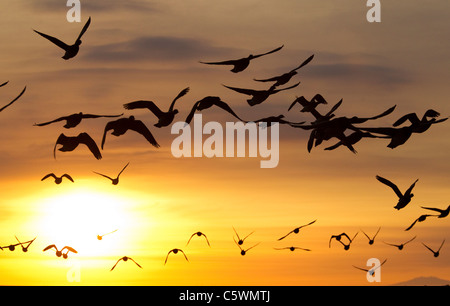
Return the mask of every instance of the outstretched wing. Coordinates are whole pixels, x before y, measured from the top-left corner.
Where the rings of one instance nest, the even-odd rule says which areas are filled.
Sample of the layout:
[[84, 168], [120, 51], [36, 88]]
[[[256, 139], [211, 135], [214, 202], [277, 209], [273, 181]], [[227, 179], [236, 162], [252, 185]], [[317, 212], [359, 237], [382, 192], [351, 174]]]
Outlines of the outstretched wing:
[[66, 247], [63, 247], [61, 251], [63, 251], [65, 249], [69, 250], [69, 251], [74, 253], [78, 253], [76, 250], [69, 246], [64, 246]]
[[104, 117], [109, 118], [114, 118], [119, 117], [123, 115], [123, 113], [119, 115], [104, 115], [88, 114], [84, 114], [83, 113], [82, 118], [90, 119], [95, 118], [100, 118]]
[[282, 237], [277, 240], [279, 241], [285, 238], [293, 232], [294, 231], [290, 231], [289, 233]]
[[112, 181], [113, 179], [110, 177], [104, 174], [93, 171], [94, 173], [109, 179]]
[[413, 124], [415, 124], [420, 123], [420, 119], [418, 117], [416, 113], [411, 113], [406, 115], [405, 115], [398, 119], [393, 125], [395, 127], [396, 127], [402, 124], [406, 121], [408, 120]]
[[225, 85], [223, 85], [223, 86], [239, 93], [249, 95], [253, 95], [259, 91], [256, 90], [248, 89], [233, 87]]
[[0, 109], [0, 113], [2, 111], [9, 106], [19, 99], [23, 94], [26, 90], [26, 86], [25, 86], [21, 93], [13, 100], [9, 103]]
[[390, 181], [382, 177], [377, 175], [377, 177], [376, 175], [377, 180], [386, 185], [392, 188], [396, 194], [399, 198], [403, 197], [403, 195], [396, 185]]
[[163, 115], [163, 113], [157, 105], [152, 101], [143, 100], [140, 100], [132, 102], [123, 105], [125, 109], [131, 110], [136, 109], [140, 109], [145, 108], [149, 110], [156, 116], [159, 118]]
[[308, 58], [300, 65], [291, 71], [295, 71], [301, 68], [309, 63], [314, 58], [314, 54], [312, 55]]
[[413, 189], [415, 186], [415, 185], [418, 181], [418, 178], [407, 190], [405, 193], [406, 194], [410, 194]]
[[194, 115], [197, 110], [198, 106], [199, 105], [201, 101], [199, 101], [195, 103], [190, 112], [185, 120], [186, 124], [190, 124], [190, 122], [191, 122]]
[[172, 102], [169, 108], [169, 111], [173, 111], [174, 107], [176, 101], [187, 94], [189, 92], [190, 88], [188, 87], [184, 89], [175, 97], [175, 98]]
[[146, 138], [148, 142], [149, 142], [155, 147], [159, 148], [160, 146], [150, 131], [147, 127], [143, 122], [138, 120], [134, 120], [131, 124], [130, 122], [130, 129], [135, 131], [139, 133]]
[[404, 230], [407, 231], [408, 231], [416, 224], [419, 219], [416, 219], [409, 227]]
[[229, 113], [238, 119], [242, 121], [242, 119], [236, 114], [235, 113], [228, 104], [222, 101], [218, 101], [214, 102], [214, 106], [215, 105], [220, 108], [221, 108]]
[[46, 175], [40, 180], [42, 181], [50, 177], [52, 177], [56, 179], [56, 175], [54, 173], [50, 173]]
[[280, 50], [285, 46], [283, 45], [271, 51], [264, 53], [252, 56], [252, 58], [256, 58], [266, 55], [274, 53]]
[[65, 177], [71, 181], [74, 182], [73, 178], [68, 174], [63, 174], [62, 177]]
[[77, 41], [81, 39], [81, 38], [88, 28], [91, 22], [91, 17], [89, 17], [88, 21], [87, 21], [79, 35], [77, 39]]
[[443, 210], [438, 208], [426, 207], [420, 206], [424, 209], [435, 211], [441, 213], [442, 213]]
[[67, 116], [62, 116], [64, 117], [57, 118], [57, 119], [42, 123], [36, 124], [35, 122], [34, 126], [44, 126], [57, 122], [61, 121], [66, 120]]
[[97, 145], [93, 139], [86, 133], [81, 133], [78, 137], [80, 143], [82, 143], [86, 145], [93, 154], [94, 155], [96, 159], [100, 160], [102, 157], [101, 153]]
[[118, 260], [117, 261], [111, 269], [110, 271], [112, 271], [116, 266], [123, 258], [121, 258]]
[[372, 117], [362, 118], [360, 118], [356, 117], [352, 118], [353, 123], [363, 123], [369, 120], [373, 120], [378, 119], [380, 118], [388, 115], [394, 111], [396, 107], [396, 105], [395, 105], [392, 107], [380, 114]]
[[44, 248], [43, 251], [46, 251], [52, 248], [55, 248], [57, 250], [56, 246], [53, 244], [51, 245], [50, 245]]
[[139, 267], [142, 268], [142, 266], [138, 264], [135, 260], [129, 257], [127, 258], [131, 260]]
[[128, 161], [127, 165], [125, 165], [123, 169], [119, 172], [118, 177], [122, 174], [122, 172], [126, 169], [129, 164], [129, 163]]
[[64, 50], [66, 50], [70, 47], [68, 45], [57, 38], [54, 37], [40, 32], [35, 30], [34, 31], [43, 37], [47, 39], [56, 45]]

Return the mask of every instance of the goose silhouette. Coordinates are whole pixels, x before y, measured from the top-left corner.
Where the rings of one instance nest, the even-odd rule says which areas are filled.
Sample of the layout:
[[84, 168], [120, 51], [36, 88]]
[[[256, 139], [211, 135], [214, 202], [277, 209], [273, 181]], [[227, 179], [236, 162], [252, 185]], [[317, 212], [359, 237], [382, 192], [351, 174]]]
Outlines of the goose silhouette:
[[190, 262], [189, 261], [187, 257], [182, 249], [175, 248], [171, 250], [170, 250], [167, 255], [165, 261], [164, 266], [167, 263], [168, 257], [170, 254], [170, 253], [177, 254], [179, 252], [181, 252], [184, 256], [186, 260], [186, 261]]
[[[24, 252], [27, 252], [29, 247], [30, 247], [30, 246], [34, 241], [37, 237], [36, 237], [32, 240], [25, 242], [23, 242], [23, 243], [19, 241], [19, 240], [15, 235], [16, 240], [18, 241], [22, 248], [23, 253]], [[25, 247], [22, 245], [27, 244], [27, 246]]]
[[423, 245], [429, 250], [433, 253], [434, 257], [436, 257], [436, 258], [440, 255], [440, 251], [445, 241], [445, 239], [444, 239], [437, 251], [435, 251], [428, 246], [422, 242]]
[[433, 216], [437, 216], [435, 215], [424, 214], [424, 215], [419, 216], [409, 227], [405, 229], [405, 231], [409, 231], [417, 222], [422, 222], [426, 220], [427, 218]]
[[[59, 257], [63, 256], [64, 259], [67, 259], [68, 257], [68, 252], [78, 253], [76, 250], [69, 246], [65, 246], [60, 250], [56, 247], [57, 246], [53, 244], [44, 248], [43, 251], [46, 251], [53, 248], [56, 250], [56, 256]], [[64, 250], [67, 250], [66, 253], [63, 253]]]
[[[310, 112], [314, 117], [316, 119], [314, 123], [320, 123], [328, 121], [336, 115], [332, 114], [342, 105], [343, 99], [339, 101], [331, 108], [329, 112], [323, 115], [316, 110], [316, 107], [320, 104], [325, 104], [323, 101], [329, 103], [320, 94], [316, 94], [309, 102], [304, 96], [298, 97], [293, 101], [288, 109], [289, 112], [296, 104], [300, 104], [303, 107], [302, 110]], [[322, 101], [321, 103], [317, 103], [317, 101]]]
[[448, 216], [450, 212], [450, 204], [446, 209], [442, 209], [430, 207], [426, 207], [420, 206], [424, 209], [434, 211], [439, 213], [439, 215], [435, 215], [439, 218], [444, 218]]
[[337, 240], [344, 246], [344, 250], [349, 250], [351, 244], [358, 234], [360, 232], [357, 232], [352, 239], [349, 240], [348, 244], [343, 243], [342, 240]]
[[393, 189], [398, 198], [398, 202], [397, 203], [394, 207], [395, 209], [399, 210], [403, 208], [409, 204], [414, 196], [412, 192], [413, 189], [418, 180], [418, 179], [406, 190], [404, 194], [403, 194], [395, 184], [390, 181], [389, 180], [377, 175], [376, 178], [377, 180]]
[[412, 113], [405, 115], [397, 120], [393, 125], [395, 127], [399, 126], [408, 120], [411, 124], [410, 126], [413, 133], [422, 133], [426, 131], [430, 128], [432, 124], [435, 124], [446, 121], [449, 118], [445, 118], [437, 120], [436, 118], [440, 116], [440, 113], [432, 109], [428, 109], [420, 120], [416, 113]]
[[254, 106], [260, 104], [265, 101], [272, 95], [273, 95], [282, 91], [288, 90], [296, 87], [301, 83], [299, 82], [294, 85], [284, 88], [280, 89], [276, 89], [276, 87], [275, 86], [271, 86], [268, 90], [257, 90], [241, 88], [233, 87], [225, 85], [222, 85], [225, 87], [239, 93], [251, 96], [251, 98], [247, 100], [247, 102], [250, 106]]
[[401, 251], [402, 249], [403, 251], [404, 246], [412, 241], [417, 237], [415, 235], [413, 238], [409, 240], [404, 243], [400, 244], [394, 244], [383, 242], [386, 244], [392, 246], [397, 247], [397, 249]]
[[316, 222], [318, 220], [315, 220], [309, 223], [298, 227], [288, 233], [284, 236], [278, 239], [278, 241], [279, 241], [287, 237], [288, 236], [293, 233], [295, 234], [299, 233], [300, 229], [304, 227], [308, 226]]
[[152, 145], [157, 148], [161, 147], [160, 146], [150, 131], [147, 127], [142, 121], [138, 120], [133, 116], [128, 117], [130, 118], [123, 118], [113, 121], [108, 122], [105, 127], [102, 139], [101, 147], [103, 150], [106, 139], [106, 136], [108, 132], [112, 130], [112, 135], [118, 137], [125, 134], [127, 131], [131, 130], [136, 132], [140, 134]]
[[96, 159], [100, 160], [102, 157], [101, 153], [97, 145], [93, 139], [87, 133], [83, 132], [76, 136], [67, 136], [63, 133], [59, 136], [55, 144], [54, 149], [54, 157], [56, 160], [56, 148], [58, 144], [63, 146], [57, 150], [64, 152], [74, 151], [80, 144], [86, 145]]
[[99, 175], [109, 179], [109, 181], [110, 179], [113, 185], [117, 185], [119, 182], [119, 178], [122, 173], [127, 167], [129, 164], [128, 162], [124, 167], [118, 174], [115, 178], [113, 178], [104, 174], [98, 172], [92, 171], [95, 173]]
[[241, 244], [240, 246], [239, 243], [235, 240], [236, 245], [238, 246], [240, 250], [240, 254], [243, 256], [245, 256], [247, 252], [251, 249], [252, 249], [261, 243], [258, 243], [246, 249], [245, 250], [241, 248]]
[[104, 115], [86, 114], [79, 112], [80, 113], [75, 113], [67, 116], [63, 116], [54, 120], [42, 123], [36, 124], [33, 125], [35, 126], [39, 126], [39, 127], [62, 121], [66, 121], [65, 125], [63, 127], [67, 129], [73, 128], [79, 125], [83, 119], [90, 119], [101, 118], [105, 117], [106, 118], [110, 118], [119, 117], [123, 115], [123, 113], [119, 115]]
[[247, 57], [239, 59], [222, 61], [216, 62], [205, 62], [201, 61], [199, 62], [203, 64], [214, 65], [230, 65], [234, 67], [230, 70], [234, 73], [238, 73], [244, 71], [249, 65], [251, 60], [253, 60], [260, 57], [274, 53], [282, 49], [284, 45], [281, 46], [271, 51], [265, 53], [254, 55], [251, 54]]
[[342, 233], [338, 235], [333, 235], [330, 237], [329, 244], [329, 249], [331, 246], [331, 242], [334, 238], [337, 241], [341, 242], [342, 237], [345, 237], [349, 240], [347, 241], [351, 241], [350, 237], [344, 232], [345, 233]]
[[63, 175], [59, 177], [57, 176], [53, 173], [50, 173], [46, 175], [40, 180], [42, 181], [46, 180], [46, 179], [51, 177], [55, 179], [54, 180], [55, 184], [59, 184], [58, 185], [62, 183], [63, 178], [66, 178], [72, 182], [74, 182], [73, 178], [68, 174], [63, 174]]
[[65, 55], [61, 57], [65, 60], [68, 60], [74, 57], [78, 54], [80, 46], [82, 43], [81, 38], [88, 28], [91, 22], [91, 18], [90, 16], [88, 20], [82, 29], [74, 44], [70, 45], [67, 44], [57, 38], [54, 37], [40, 32], [35, 30], [34, 31], [38, 34], [47, 39], [51, 42], [65, 51]]
[[291, 251], [294, 251], [298, 249], [306, 251], [312, 251], [309, 249], [299, 247], [291, 246], [291, 247], [275, 248], [273, 249], [278, 250], [285, 250], [287, 249]]
[[[26, 85], [19, 95], [10, 102], [1, 108], [0, 107], [0, 112], [1, 112], [8, 107], [18, 100], [24, 93], [26, 90]], [[7, 83], [9, 82], [7, 82], [1, 85], [3, 86]]]
[[[238, 245], [242, 245], [247, 238], [252, 234], [254, 233], [254, 231], [249, 234], [243, 238], [240, 238], [237, 232], [233, 226], [233, 229], [238, 239], [237, 243], [236, 241], [235, 241]], [[234, 237], [233, 238], [234, 240]]]
[[302, 64], [288, 72], [281, 75], [266, 79], [254, 79], [254, 81], [263, 82], [276, 82], [272, 85], [276, 87], [286, 84], [292, 79], [292, 77], [299, 73], [296, 71], [306, 65], [313, 59], [314, 55], [311, 55], [310, 57], [305, 60]]
[[229, 113], [236, 118], [241, 121], [243, 121], [231, 108], [227, 103], [222, 101], [220, 97], [214, 96], [207, 96], [200, 100], [195, 103], [190, 112], [185, 120], [186, 124], [190, 124], [196, 111], [202, 111], [209, 108], [213, 106], [216, 106], [224, 110]]
[[361, 230], [364, 235], [368, 238], [369, 242], [368, 241], [369, 245], [373, 245], [374, 243], [374, 241], [379, 232], [381, 228], [380, 226], [377, 231], [372, 238], [368, 236], [365, 232]]
[[186, 245], [186, 247], [194, 236], [198, 236], [199, 237], [204, 236], [209, 247], [210, 245], [209, 241], [207, 237], [204, 233], [203, 233], [199, 231], [200, 232], [197, 232], [191, 235]]
[[142, 109], [144, 108], [149, 110], [158, 118], [158, 122], [154, 126], [159, 128], [164, 127], [170, 125], [173, 121], [175, 116], [179, 111], [174, 108], [176, 101], [188, 93], [190, 89], [189, 87], [182, 90], [172, 102], [167, 112], [163, 111], [152, 101], [141, 100], [128, 103], [123, 105], [125, 109], [131, 110], [138, 109]]
[[114, 271], [113, 270], [117, 265], [120, 261], [128, 262], [126, 261], [130, 260], [133, 261], [138, 267], [142, 268], [142, 266], [138, 264], [135, 260], [130, 257], [125, 256], [123, 257], [118, 260], [117, 261], [111, 269], [110, 271]]

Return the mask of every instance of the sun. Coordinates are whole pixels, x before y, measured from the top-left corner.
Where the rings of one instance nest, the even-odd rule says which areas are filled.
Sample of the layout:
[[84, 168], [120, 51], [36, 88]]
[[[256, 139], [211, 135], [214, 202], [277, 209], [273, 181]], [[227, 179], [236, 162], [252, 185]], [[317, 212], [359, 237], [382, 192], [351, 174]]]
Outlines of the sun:
[[129, 207], [129, 200], [116, 195], [115, 196], [99, 191], [92, 190], [88, 188], [83, 188], [49, 197], [43, 200], [44, 206], [40, 227], [40, 236], [45, 238], [45, 240], [49, 245], [54, 244], [59, 248], [66, 246], [70, 246], [85, 256], [107, 256], [117, 244], [119, 244], [128, 226], [132, 221], [127, 207]]

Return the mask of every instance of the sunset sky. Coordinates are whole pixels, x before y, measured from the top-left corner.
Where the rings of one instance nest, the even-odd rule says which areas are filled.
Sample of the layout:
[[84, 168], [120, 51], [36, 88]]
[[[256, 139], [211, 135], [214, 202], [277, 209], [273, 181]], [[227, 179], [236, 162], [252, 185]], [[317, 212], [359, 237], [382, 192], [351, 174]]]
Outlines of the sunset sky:
[[[390, 150], [387, 139], [364, 139], [356, 145], [357, 155], [343, 147], [327, 152], [324, 148], [337, 142], [335, 138], [307, 152], [308, 131], [280, 125], [279, 162], [277, 168], [260, 169], [261, 158], [174, 158], [170, 148], [175, 137], [169, 127], [154, 128], [157, 119], [149, 110], [125, 110], [123, 104], [138, 100], [151, 100], [165, 110], [180, 91], [188, 86], [191, 90], [175, 104], [179, 111], [174, 121], [184, 121], [195, 102], [207, 96], [217, 96], [230, 105], [237, 114], [247, 121], [284, 114], [287, 120], [313, 122], [313, 115], [300, 112], [300, 106], [287, 110], [296, 97], [310, 98], [319, 93], [329, 102], [316, 108], [324, 115], [338, 100], [344, 99], [335, 116], [372, 117], [395, 105], [393, 114], [361, 125], [367, 127], [390, 126], [404, 114], [415, 113], [420, 117], [429, 109], [437, 110], [443, 119], [450, 115], [449, 93], [449, 1], [435, 0], [420, 4], [405, 0], [381, 2], [381, 23], [368, 23], [366, 1], [256, 0], [236, 1], [109, 0], [81, 1], [81, 23], [68, 23], [66, 0], [23, 1], [2, 1], [0, 8], [3, 25], [0, 29], [0, 83], [10, 82], [0, 89], [0, 107], [6, 105], [26, 87], [26, 92], [18, 101], [0, 113], [0, 247], [36, 238], [25, 254], [18, 245], [15, 251], [0, 250], [0, 285], [263, 285], [286, 286], [321, 285], [390, 285], [424, 275], [450, 279], [450, 218], [431, 218], [404, 231], [417, 218], [426, 212], [421, 206], [448, 208], [450, 193], [450, 121], [435, 125], [423, 134], [415, 134], [403, 145]], [[114, 118], [87, 119], [74, 129], [65, 129], [62, 122], [40, 127], [32, 125], [79, 112], [94, 114], [134, 116], [146, 124], [161, 146], [156, 148], [131, 131], [117, 138], [109, 133], [99, 161], [83, 145], [72, 152], [52, 152], [59, 134], [74, 136], [85, 131], [100, 145], [105, 125]], [[314, 54], [314, 58], [283, 88], [301, 81], [298, 87], [278, 93], [259, 105], [249, 106], [245, 96], [222, 86], [267, 90], [268, 84], [253, 81], [286, 73]], [[32, 31], [37, 30], [72, 44], [89, 17], [93, 19], [76, 57], [67, 61], [61, 58], [65, 52]], [[232, 73], [229, 66], [204, 65], [198, 62], [236, 59], [272, 50], [283, 45], [280, 51], [254, 60], [242, 73]], [[392, 180], [403, 192], [418, 178], [412, 202], [402, 210], [395, 210], [396, 196], [392, 190], [375, 179], [376, 174]], [[352, 266], [365, 267], [369, 258], [388, 259], [381, 269], [381, 283], [368, 283], [365, 273]], [[215, 107], [202, 111], [203, 121], [235, 122], [236, 118]], [[41, 251], [48, 245], [72, 246], [79, 252], [66, 259], [56, 257], [54, 251]], [[336, 240], [328, 247], [330, 236], [342, 233], [358, 234], [347, 252]], [[233, 226], [241, 237], [252, 233], [243, 244], [243, 249], [259, 244], [242, 257], [234, 240]], [[40, 178], [49, 173], [72, 175], [75, 183], [65, 180], [60, 185]], [[114, 176], [129, 162], [117, 186], [92, 171]], [[317, 222], [282, 240], [276, 240], [295, 228], [313, 221]], [[112, 266], [123, 256], [132, 257], [143, 269], [130, 262], [122, 262], [111, 272]], [[180, 253], [171, 255], [164, 266], [167, 253], [176, 247], [185, 251], [188, 263]], [[80, 282], [68, 282], [67, 272], [79, 270]], [[418, 236], [401, 251], [382, 242], [399, 244]], [[382, 227], [372, 246], [360, 230], [372, 235]], [[437, 249], [446, 240], [437, 259], [422, 243]], [[210, 248], [203, 237], [188, 238], [198, 230], [206, 234], [211, 244]], [[312, 250], [274, 250], [292, 245]], [[96, 236], [116, 230], [99, 241]]]

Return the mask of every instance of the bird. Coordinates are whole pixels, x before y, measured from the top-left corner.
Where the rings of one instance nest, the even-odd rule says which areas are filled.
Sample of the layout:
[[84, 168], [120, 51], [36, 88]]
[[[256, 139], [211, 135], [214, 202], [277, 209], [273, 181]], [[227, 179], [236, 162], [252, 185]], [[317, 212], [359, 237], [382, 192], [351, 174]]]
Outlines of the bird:
[[290, 246], [292, 247], [276, 248], [273, 249], [277, 250], [282, 250], [289, 249], [291, 251], [295, 251], [296, 249], [300, 249], [306, 251], [312, 251], [309, 249], [298, 247]]
[[142, 268], [142, 266], [140, 265], [134, 260], [130, 257], [125, 256], [123, 257], [118, 260], [117, 261], [111, 269], [110, 271], [112, 271], [121, 260], [123, 260], [125, 262], [129, 260], [133, 261], [138, 267]]
[[119, 177], [122, 173], [127, 167], [129, 165], [129, 161], [119, 173], [116, 178], [112, 178], [106, 175], [93, 171], [95, 173], [111, 180], [113, 185], [117, 185], [119, 182]]
[[200, 232], [197, 232], [191, 235], [191, 236], [188, 241], [186, 245], [187, 246], [192, 238], [196, 235], [200, 237], [200, 236], [204, 236], [209, 247], [210, 245], [209, 241], [207, 237], [204, 233], [203, 233], [199, 231]]
[[349, 241], [351, 241], [350, 237], [345, 233], [342, 233], [338, 235], [332, 235], [330, 238], [329, 243], [329, 247], [331, 247], [331, 243], [332, 239], [334, 239], [340, 242], [342, 238], [342, 237], [346, 237]]
[[286, 124], [290, 126], [298, 127], [298, 126], [303, 124], [306, 122], [290, 122], [284, 119], [286, 117], [283, 115], [279, 115], [277, 116], [271, 116], [252, 121], [244, 121], [242, 122], [248, 123], [252, 122], [257, 123], [264, 123], [268, 124], [266, 126], [262, 126], [263, 129], [267, 127], [269, 127], [274, 123], [282, 124]]
[[[59, 257], [63, 256], [63, 258], [67, 259], [67, 254], [69, 252], [78, 253], [75, 249], [69, 246], [65, 246], [60, 250], [53, 244], [51, 245], [49, 245], [42, 250], [45, 251], [46, 251], [53, 248], [56, 250], [56, 256]], [[67, 250], [67, 253], [62, 253], [65, 250]]]
[[439, 253], [445, 241], [445, 239], [444, 239], [439, 248], [437, 251], [435, 251], [428, 246], [422, 242], [423, 245], [429, 250], [433, 253], [434, 257], [438, 258], [436, 257], [438, 257], [440, 253]]
[[[24, 88], [19, 95], [10, 102], [1, 108], [0, 107], [0, 112], [1, 112], [8, 107], [18, 100], [24, 93], [25, 92], [27, 87], [25, 86]], [[3, 84], [1, 85], [4, 86], [7, 82]]]
[[62, 121], [66, 121], [66, 123], [63, 127], [67, 129], [73, 128], [79, 125], [83, 119], [91, 119], [100, 118], [104, 117], [109, 118], [119, 117], [123, 115], [123, 113], [119, 115], [104, 115], [86, 114], [79, 112], [80, 113], [75, 113], [67, 116], [63, 116], [54, 120], [42, 123], [34, 124], [34, 126], [39, 126], [39, 127]]
[[339, 242], [344, 246], [344, 250], [348, 250], [349, 249], [351, 244], [358, 234], [360, 232], [357, 232], [353, 238], [349, 240], [348, 244], [343, 243], [340, 239]]
[[[413, 134], [414, 133], [422, 133], [426, 131], [430, 128], [432, 124], [434, 124], [446, 121], [449, 118], [445, 118], [437, 120], [436, 118], [440, 116], [440, 113], [432, 109], [428, 109], [420, 120], [416, 113], [407, 114], [398, 119], [393, 125], [395, 127], [399, 126], [405, 122], [410, 121]], [[431, 118], [430, 120], [427, 118]]]
[[159, 128], [164, 127], [169, 125], [173, 122], [175, 115], [179, 113], [178, 109], [175, 109], [174, 107], [177, 100], [185, 95], [189, 92], [190, 88], [189, 87], [182, 90], [172, 102], [167, 112], [161, 110], [153, 101], [140, 100], [128, 103], [123, 105], [125, 109], [132, 110], [145, 108], [149, 110], [158, 118], [158, 122], [154, 126]]
[[[15, 236], [16, 239], [20, 244], [22, 248], [23, 253], [24, 252], [27, 252], [29, 247], [30, 247], [30, 246], [34, 241], [37, 237], [36, 237], [32, 240], [25, 242], [21, 243], [17, 237]], [[26, 244], [27, 243], [29, 244], [25, 247], [22, 245]]]
[[422, 222], [426, 220], [428, 218], [426, 217], [437, 216], [435, 215], [424, 214], [424, 215], [419, 216], [409, 227], [405, 229], [405, 231], [409, 231], [417, 222]]
[[57, 176], [53, 173], [50, 173], [46, 175], [40, 180], [42, 181], [50, 177], [53, 177], [56, 184], [61, 184], [64, 177], [65, 178], [66, 178], [72, 182], [74, 182], [73, 178], [68, 174], [63, 174], [63, 175], [59, 177]]
[[147, 141], [155, 147], [159, 148], [160, 146], [150, 131], [147, 127], [142, 121], [138, 120], [133, 116], [128, 117], [130, 118], [123, 118], [108, 122], [105, 127], [102, 140], [101, 147], [103, 150], [107, 134], [110, 130], [114, 131], [111, 134], [117, 137], [123, 135], [129, 130], [135, 131], [145, 137]]
[[314, 57], [314, 53], [302, 63], [302, 64], [288, 72], [281, 75], [266, 79], [254, 79], [254, 81], [261, 82], [276, 82], [272, 85], [276, 87], [283, 85], [287, 83], [291, 80], [291, 78], [297, 74], [298, 74], [297, 70], [308, 64]]
[[234, 227], [233, 228], [233, 229], [238, 239], [237, 243], [238, 245], [242, 245], [244, 243], [245, 239], [247, 239], [250, 235], [254, 233], [254, 231], [249, 234], [243, 238], [241, 239], [238, 234]]
[[450, 204], [446, 209], [442, 209], [430, 207], [426, 207], [420, 206], [424, 209], [425, 209], [438, 212], [440, 214], [436, 216], [439, 218], [443, 218], [448, 216], [450, 212]]
[[47, 39], [65, 51], [65, 55], [61, 57], [65, 60], [68, 60], [74, 57], [78, 54], [80, 46], [82, 43], [81, 38], [88, 28], [91, 22], [91, 18], [90, 16], [88, 20], [82, 29], [74, 44], [73, 45], [69, 45], [54, 37], [40, 32], [35, 30], [34, 31], [38, 34]]
[[100, 240], [104, 239], [103, 238], [103, 236], [110, 234], [111, 234], [117, 231], [117, 229], [113, 231], [102, 235], [97, 235], [97, 239]]
[[403, 194], [395, 184], [390, 181], [389, 180], [377, 175], [376, 179], [382, 183], [392, 188], [394, 192], [395, 192], [399, 199], [397, 203], [394, 207], [395, 209], [399, 210], [403, 208], [408, 205], [411, 201], [412, 197], [414, 197], [414, 195], [412, 192], [413, 189], [418, 180], [418, 179], [406, 190], [404, 194]]
[[168, 258], [168, 257], [170, 253], [177, 254], [179, 252], [181, 252], [184, 256], [186, 260], [186, 261], [190, 262], [189, 261], [186, 255], [183, 250], [177, 248], [173, 248], [175, 249], [170, 250], [167, 255], [165, 261], [164, 265], [165, 263], [166, 265]]
[[331, 146], [325, 148], [324, 150], [332, 150], [336, 149], [341, 146], [345, 146], [351, 151], [356, 154], [357, 152], [354, 148], [353, 146], [364, 138], [388, 138], [385, 136], [377, 136], [372, 134], [368, 132], [365, 132], [358, 130], [345, 137], [341, 140], [335, 144]]
[[87, 133], [83, 132], [76, 136], [67, 136], [63, 133], [61, 133], [56, 142], [54, 148], [54, 157], [56, 160], [56, 148], [58, 144], [63, 146], [57, 150], [64, 152], [74, 151], [80, 144], [85, 144], [97, 160], [100, 160], [102, 157], [101, 153], [97, 145], [93, 139]]
[[280, 50], [285, 46], [283, 45], [271, 51], [265, 53], [254, 55], [251, 54], [247, 57], [239, 59], [234, 60], [230, 60], [215, 62], [207, 62], [201, 61], [199, 62], [203, 64], [214, 65], [230, 65], [234, 67], [230, 70], [232, 71], [230, 72], [237, 73], [244, 71], [249, 65], [251, 60], [270, 54], [274, 53]]
[[384, 242], [384, 243], [388, 245], [397, 247], [399, 249], [397, 250], [402, 250], [406, 244], [407, 244], [412, 241], [417, 237], [415, 235], [413, 238], [404, 243], [400, 244], [392, 244]]
[[[323, 115], [316, 110], [316, 108], [310, 106], [315, 105], [317, 108], [318, 104], [317, 103], [311, 104], [311, 102], [313, 102], [318, 99], [321, 101], [325, 100], [322, 95], [318, 94], [317, 94], [310, 100], [312, 101], [308, 101], [304, 96], [298, 97], [293, 101], [288, 109], [289, 112], [296, 104], [299, 104], [303, 107], [302, 110], [309, 111], [314, 117], [316, 119], [314, 123], [319, 123], [328, 121], [336, 115], [332, 114], [342, 105], [343, 101], [343, 99], [342, 99], [335, 104], [330, 110], [327, 114]], [[324, 103], [318, 103], [321, 104], [326, 104]]]
[[193, 106], [185, 121], [186, 124], [190, 124], [194, 115], [196, 111], [201, 111], [209, 108], [213, 106], [216, 106], [226, 111], [232, 115], [236, 118], [241, 121], [243, 121], [231, 108], [227, 103], [222, 101], [220, 97], [214, 96], [207, 96], [196, 102]]
[[380, 268], [387, 260], [386, 258], [380, 265], [372, 268], [371, 269], [361, 268], [353, 265], [353, 267], [355, 267], [357, 269], [367, 272], [372, 276], [374, 275], [376, 269]]
[[241, 247], [235, 240], [236, 245], [238, 246], [241, 251], [240, 253], [242, 256], [246, 255], [247, 252], [251, 249], [255, 247], [261, 243], [258, 243], [254, 245], [253, 246], [246, 249], [245, 250], [241, 248]]
[[377, 231], [371, 239], [365, 232], [361, 230], [365, 236], [369, 239], [369, 245], [373, 245], [374, 243], [374, 241], [379, 232], [381, 228], [380, 226]]
[[282, 91], [288, 90], [296, 87], [301, 83], [299, 82], [289, 87], [288, 87], [280, 89], [276, 89], [276, 87], [275, 86], [271, 86], [268, 90], [257, 90], [240, 88], [223, 85], [225, 87], [239, 93], [251, 96], [251, 98], [247, 100], [247, 102], [250, 106], [254, 106], [260, 104], [268, 99], [269, 97], [270, 96]]
[[318, 220], [315, 220], [305, 225], [300, 226], [289, 232], [289, 233], [282, 237], [277, 240], [279, 241], [285, 238], [289, 235], [293, 233], [295, 234], [299, 233], [299, 230], [304, 227], [308, 226], [316, 222]]
[[21, 245], [20, 241], [19, 243], [15, 244], [11, 244], [8, 246], [6, 246], [0, 247], [1, 250], [6, 249], [6, 248], [10, 250], [10, 251], [14, 251], [16, 246]]

